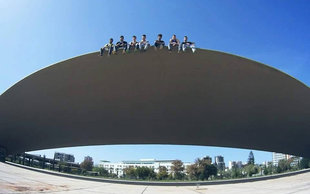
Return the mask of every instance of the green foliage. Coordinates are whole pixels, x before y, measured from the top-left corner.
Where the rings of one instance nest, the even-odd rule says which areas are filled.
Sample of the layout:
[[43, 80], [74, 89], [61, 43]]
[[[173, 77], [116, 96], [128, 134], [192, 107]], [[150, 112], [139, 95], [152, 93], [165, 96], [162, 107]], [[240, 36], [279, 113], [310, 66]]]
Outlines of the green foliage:
[[190, 180], [198, 180], [199, 175], [198, 172], [198, 168], [196, 164], [192, 164], [192, 165], [187, 166], [186, 171]]
[[242, 178], [243, 177], [242, 170], [240, 168], [234, 167], [233, 167], [231, 171], [231, 178]]
[[271, 165], [267, 166], [269, 167], [265, 166], [263, 167], [263, 171], [264, 175], [269, 175], [273, 174], [274, 170], [273, 171], [274, 167]]
[[180, 180], [184, 178], [184, 172], [183, 174], [184, 169], [183, 162], [180, 160], [176, 160], [172, 162], [172, 164], [171, 168], [174, 178]]
[[291, 161], [289, 160], [282, 159], [284, 160], [280, 160], [278, 163], [277, 169], [277, 173], [280, 173], [285, 172], [291, 169]]
[[201, 159], [197, 158], [195, 162], [196, 163], [189, 166], [186, 168], [188, 175], [191, 180], [208, 180], [210, 176], [216, 176], [217, 174], [217, 169], [215, 165], [211, 164], [212, 161], [210, 157], [208, 156], [205, 157]]
[[108, 170], [107, 170], [102, 167], [101, 167], [95, 166], [97, 167], [93, 167], [92, 171], [98, 172], [100, 176], [108, 177], [109, 175], [109, 174]]
[[159, 180], [163, 180], [168, 178], [168, 171], [166, 167], [164, 166], [160, 166], [159, 169], [159, 171], [157, 175], [157, 179]]
[[310, 159], [306, 158], [302, 158], [299, 165], [300, 169], [310, 168]]
[[156, 174], [152, 168], [144, 167], [139, 167], [135, 168], [133, 167], [129, 167], [124, 169], [124, 173], [126, 178], [135, 179], [144, 179], [142, 180], [149, 179], [154, 179], [156, 178]]
[[246, 175], [250, 177], [254, 174], [257, 174], [259, 171], [258, 167], [256, 165], [250, 164], [246, 166], [245, 166], [244, 170], [245, 170]]
[[93, 169], [93, 163], [94, 165], [92, 157], [88, 156], [87, 155], [84, 159], [84, 160], [80, 165], [80, 166], [83, 170], [90, 171]]
[[123, 171], [125, 175], [126, 178], [135, 179], [137, 178], [136, 169], [133, 167], [128, 167], [124, 169], [123, 170]]
[[251, 151], [249, 154], [248, 160], [247, 164], [252, 165], [250, 164], [254, 165], [255, 164], [255, 160], [253, 152]]

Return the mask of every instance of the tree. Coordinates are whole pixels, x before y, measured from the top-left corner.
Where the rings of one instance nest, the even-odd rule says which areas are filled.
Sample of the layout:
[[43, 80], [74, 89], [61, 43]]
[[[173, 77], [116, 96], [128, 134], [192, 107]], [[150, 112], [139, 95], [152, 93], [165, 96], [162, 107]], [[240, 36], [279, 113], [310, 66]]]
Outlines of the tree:
[[244, 169], [247, 175], [247, 176], [251, 177], [253, 174], [257, 174], [259, 170], [258, 167], [252, 164], [250, 164], [246, 166], [245, 169]]
[[156, 175], [153, 169], [147, 167], [141, 166], [143, 167], [137, 167], [136, 170], [136, 174], [139, 179], [143, 179], [143, 180], [147, 178], [150, 179], [152, 179], [156, 177]]
[[200, 176], [201, 176], [201, 180], [208, 180], [212, 175], [215, 176], [217, 175], [217, 167], [215, 165], [211, 164], [206, 164], [204, 167], [204, 168]]
[[283, 160], [279, 160], [277, 170], [278, 174], [279, 173], [287, 171], [291, 169], [291, 161], [284, 159]]
[[264, 166], [263, 169], [263, 171], [264, 175], [273, 174], [274, 170], [274, 167], [271, 162], [270, 164], [269, 162], [268, 166]]
[[254, 155], [252, 151], [250, 151], [248, 159], [248, 163], [246, 164], [250, 164], [249, 165], [251, 164], [254, 165], [255, 163]]
[[174, 160], [172, 163], [171, 169], [174, 177], [176, 179], [182, 179], [184, 176], [184, 172], [183, 174], [184, 169], [183, 162], [180, 160]]
[[92, 157], [88, 156], [87, 155], [84, 159], [84, 160], [80, 165], [80, 166], [83, 170], [90, 171], [93, 169], [93, 163], [94, 165]]
[[136, 179], [137, 177], [136, 169], [133, 167], [128, 167], [123, 170], [123, 171], [125, 175], [125, 177], [132, 179]]
[[201, 159], [197, 158], [195, 163], [196, 163], [198, 171], [197, 176], [198, 174], [198, 179], [203, 180], [208, 180], [210, 176], [214, 175], [215, 177], [217, 173], [217, 169], [216, 166], [212, 164], [212, 158], [208, 156], [205, 157]]
[[217, 169], [215, 165], [211, 164], [212, 162], [212, 161], [211, 157], [207, 156], [201, 159], [199, 158], [196, 159], [195, 164], [193, 164], [187, 167], [187, 172], [190, 178], [190, 179], [197, 180], [208, 180], [211, 175], [216, 176], [217, 174]]
[[309, 168], [310, 166], [310, 159], [306, 158], [302, 158], [299, 165], [301, 169]]
[[109, 175], [108, 169], [107, 171], [105, 168], [96, 166], [96, 167], [93, 168], [93, 171], [98, 172], [100, 176], [108, 177]]
[[199, 177], [198, 173], [198, 169], [197, 164], [194, 164], [187, 166], [186, 171], [189, 177], [189, 179], [194, 180], [198, 180], [198, 175]]
[[237, 167], [233, 167], [231, 171], [231, 178], [242, 178], [243, 176], [241, 169]]
[[159, 171], [157, 175], [157, 177], [159, 180], [163, 180], [167, 178], [168, 178], [168, 171], [166, 167], [164, 166], [159, 166]]

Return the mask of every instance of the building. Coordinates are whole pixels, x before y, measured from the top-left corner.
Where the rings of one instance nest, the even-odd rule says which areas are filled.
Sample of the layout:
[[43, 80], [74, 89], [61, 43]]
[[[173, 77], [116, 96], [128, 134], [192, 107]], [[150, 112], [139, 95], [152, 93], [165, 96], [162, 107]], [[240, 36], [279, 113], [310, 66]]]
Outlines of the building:
[[214, 164], [218, 169], [219, 170], [225, 170], [225, 166], [224, 157], [222, 156], [215, 156], [214, 160]]
[[54, 159], [58, 161], [65, 162], [69, 162], [73, 163], [75, 162], [75, 158], [74, 155], [70, 154], [63, 153], [57, 152], [55, 152], [54, 155]]
[[229, 167], [229, 169], [236, 168], [242, 168], [242, 166], [243, 166], [241, 161], [229, 161], [228, 169]]
[[287, 160], [289, 156], [290, 155], [279, 153], [277, 153], [273, 152], [272, 157], [272, 162], [274, 166], [278, 166], [279, 161], [282, 160]]
[[[114, 163], [106, 160], [101, 160], [99, 164], [97, 165], [100, 167], [102, 167], [109, 171], [109, 173], [113, 173], [118, 175], [119, 177], [123, 175], [124, 175], [123, 169], [130, 167], [146, 167], [154, 169], [154, 172], [158, 173], [159, 171], [159, 167], [161, 166], [165, 166], [170, 174], [171, 172], [171, 170], [172, 162], [176, 160], [166, 160], [146, 159], [141, 159], [139, 160], [135, 160], [118, 162]], [[183, 162], [185, 168], [194, 163], [184, 162]]]
[[289, 159], [293, 160], [291, 162], [291, 166], [295, 166], [299, 164], [300, 158], [301, 157], [297, 157], [293, 155], [278, 153], [273, 152], [272, 157], [272, 162], [274, 166], [278, 166], [278, 164], [280, 160], [291, 160]]

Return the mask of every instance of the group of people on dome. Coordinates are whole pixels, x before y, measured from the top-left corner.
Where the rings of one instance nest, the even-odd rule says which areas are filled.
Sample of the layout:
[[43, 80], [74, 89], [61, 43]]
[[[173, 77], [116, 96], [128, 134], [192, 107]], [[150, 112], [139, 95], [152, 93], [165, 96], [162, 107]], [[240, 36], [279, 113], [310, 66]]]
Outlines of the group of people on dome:
[[[115, 54], [118, 50], [122, 50], [123, 55], [131, 50], [135, 51], [134, 52], [139, 50], [143, 51], [147, 50], [150, 46], [150, 42], [146, 39], [146, 34], [142, 35], [141, 41], [137, 41], [137, 37], [135, 36], [132, 37], [132, 42], [128, 43], [124, 40], [124, 36], [120, 36], [120, 40], [114, 45], [113, 42], [113, 38], [110, 38], [109, 42], [100, 49], [100, 56], [102, 56], [107, 51], [108, 55]], [[172, 51], [173, 48], [177, 48], [178, 52], [183, 51], [183, 52], [188, 48], [192, 49], [193, 54], [196, 50], [195, 43], [193, 42], [188, 41], [188, 37], [184, 35], [184, 39], [182, 43], [176, 38], [176, 35], [173, 35], [171, 39], [170, 38], [169, 43], [167, 46], [169, 51]], [[155, 39], [154, 46], [155, 50], [159, 49], [163, 49], [165, 47], [165, 43], [162, 39], [162, 34], [158, 34], [158, 37], [156, 41]]]

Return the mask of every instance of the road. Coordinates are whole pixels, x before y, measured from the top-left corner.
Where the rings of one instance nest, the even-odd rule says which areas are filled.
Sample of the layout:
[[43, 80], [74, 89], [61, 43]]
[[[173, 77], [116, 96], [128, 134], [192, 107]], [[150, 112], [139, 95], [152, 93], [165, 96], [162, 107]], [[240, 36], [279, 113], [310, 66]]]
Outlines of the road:
[[236, 194], [246, 194], [250, 193], [253, 194], [257, 193], [266, 194], [306, 194], [310, 193], [310, 172], [288, 177], [281, 178], [277, 179], [246, 183], [205, 186], [153, 186], [131, 185], [117, 184], [97, 182], [68, 178], [46, 174], [33, 171], [9, 165], [4, 163], [0, 163], [0, 193], [57, 193], [61, 194], [86, 193], [121, 194], [156, 194], [160, 193], [167, 194], [210, 194], [225, 194], [229, 193]]

